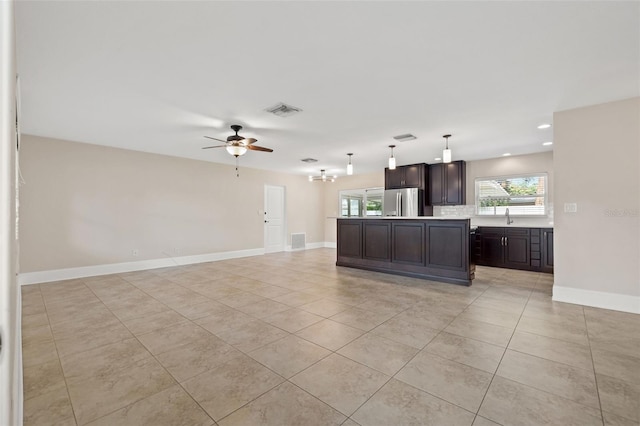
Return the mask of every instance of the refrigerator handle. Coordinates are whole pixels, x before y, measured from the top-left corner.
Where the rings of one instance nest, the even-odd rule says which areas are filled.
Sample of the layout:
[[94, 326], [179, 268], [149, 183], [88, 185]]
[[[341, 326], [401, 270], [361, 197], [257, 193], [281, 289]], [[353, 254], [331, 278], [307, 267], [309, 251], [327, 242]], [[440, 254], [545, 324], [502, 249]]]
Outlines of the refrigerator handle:
[[399, 216], [403, 216], [402, 207], [402, 194], [401, 192], [397, 192], [396, 195], [396, 207], [397, 215]]

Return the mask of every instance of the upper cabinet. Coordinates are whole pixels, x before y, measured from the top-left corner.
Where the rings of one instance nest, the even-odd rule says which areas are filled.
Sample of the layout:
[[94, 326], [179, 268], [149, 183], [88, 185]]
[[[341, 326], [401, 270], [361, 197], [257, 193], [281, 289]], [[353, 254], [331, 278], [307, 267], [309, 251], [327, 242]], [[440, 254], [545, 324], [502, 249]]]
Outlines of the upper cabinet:
[[426, 189], [426, 169], [427, 165], [423, 163], [395, 167], [397, 169], [391, 170], [385, 167], [385, 189], [415, 188]]
[[449, 163], [433, 164], [429, 166], [429, 197], [430, 205], [434, 206], [451, 205], [461, 205], [465, 204], [466, 198], [466, 165], [465, 161], [456, 161]]

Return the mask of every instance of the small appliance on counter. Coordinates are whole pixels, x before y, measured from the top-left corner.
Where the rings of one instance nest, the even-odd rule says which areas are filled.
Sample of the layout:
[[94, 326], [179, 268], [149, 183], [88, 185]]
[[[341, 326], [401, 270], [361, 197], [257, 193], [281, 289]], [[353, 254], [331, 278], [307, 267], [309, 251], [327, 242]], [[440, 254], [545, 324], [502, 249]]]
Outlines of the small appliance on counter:
[[383, 200], [383, 216], [391, 216], [414, 217], [420, 216], [420, 208], [422, 201], [420, 196], [420, 192], [418, 188], [404, 188], [402, 189], [393, 189], [385, 190]]

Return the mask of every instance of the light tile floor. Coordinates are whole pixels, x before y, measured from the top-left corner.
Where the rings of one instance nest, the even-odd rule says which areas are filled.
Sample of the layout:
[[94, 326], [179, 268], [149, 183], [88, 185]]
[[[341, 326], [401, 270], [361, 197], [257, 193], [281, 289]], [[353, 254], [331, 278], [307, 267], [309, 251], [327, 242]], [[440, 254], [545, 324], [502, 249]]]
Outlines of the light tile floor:
[[27, 286], [23, 287], [24, 425], [345, 425], [638, 425], [640, 421], [640, 316], [561, 303], [551, 302], [552, 275], [479, 267], [472, 287], [464, 287], [335, 266], [335, 250], [319, 249]]

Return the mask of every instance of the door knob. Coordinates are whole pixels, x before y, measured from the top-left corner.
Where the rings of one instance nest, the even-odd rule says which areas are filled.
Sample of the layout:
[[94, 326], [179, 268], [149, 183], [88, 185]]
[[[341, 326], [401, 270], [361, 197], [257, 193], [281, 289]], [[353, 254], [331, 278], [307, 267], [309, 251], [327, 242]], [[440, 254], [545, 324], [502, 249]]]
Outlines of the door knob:
[[268, 223], [268, 220], [263, 221], [266, 223]]

